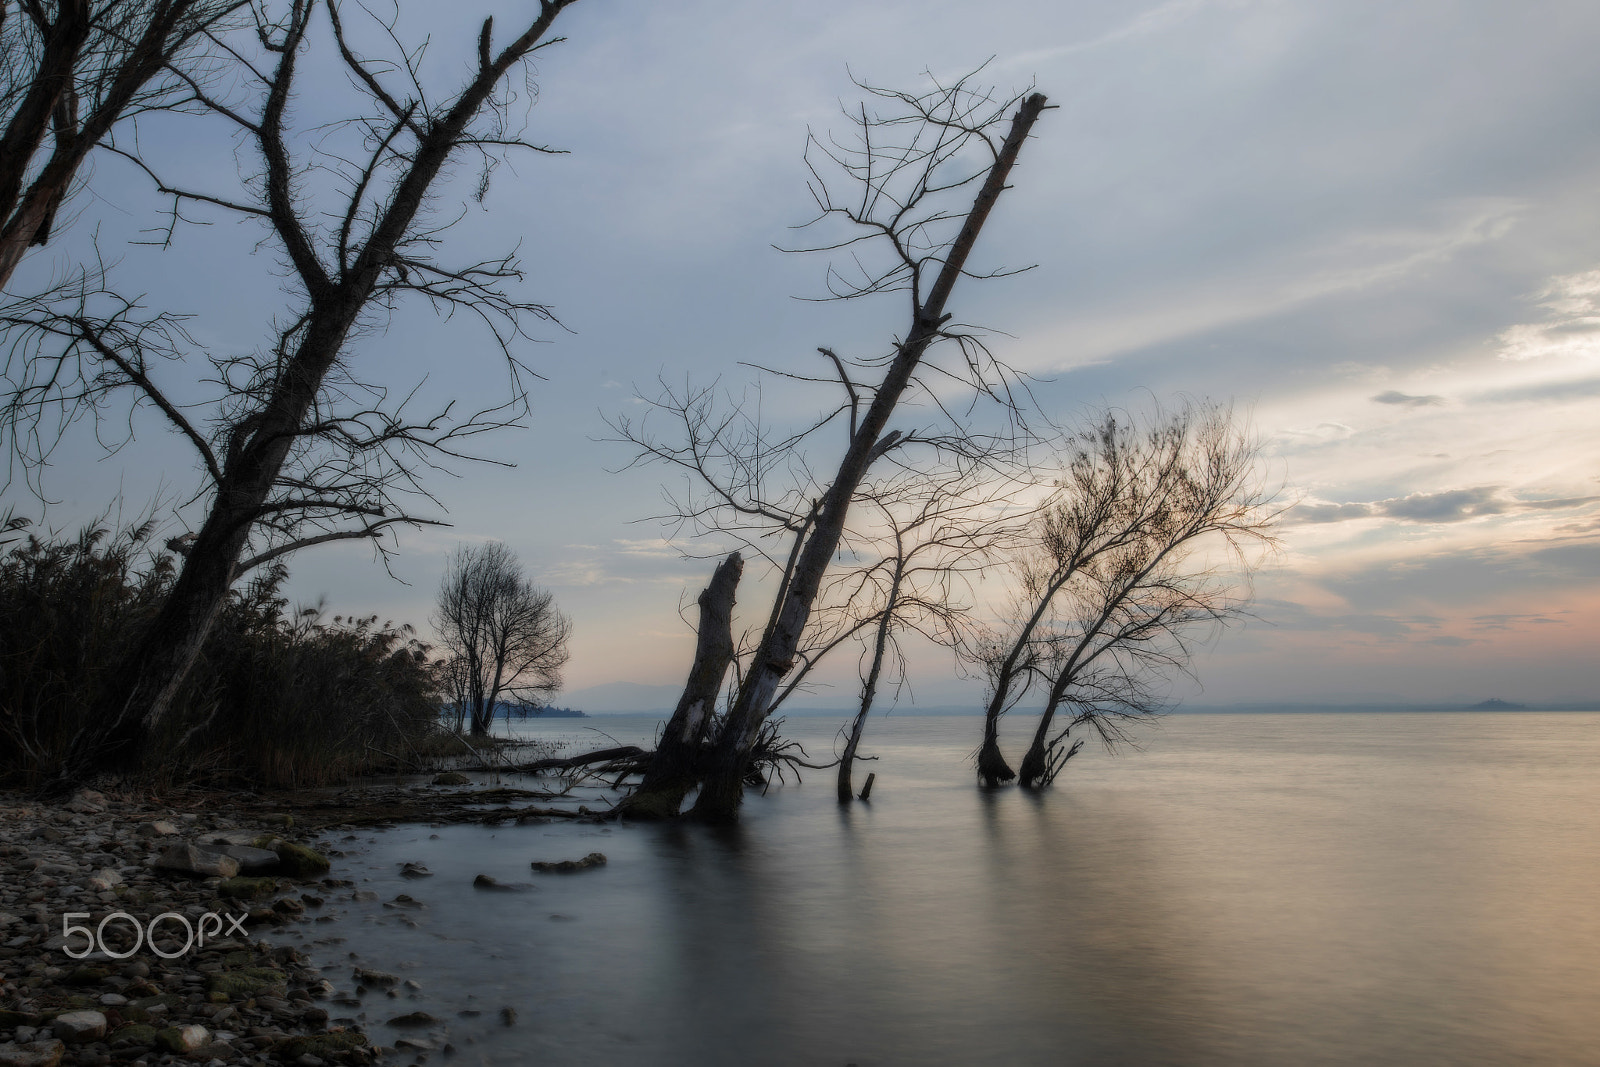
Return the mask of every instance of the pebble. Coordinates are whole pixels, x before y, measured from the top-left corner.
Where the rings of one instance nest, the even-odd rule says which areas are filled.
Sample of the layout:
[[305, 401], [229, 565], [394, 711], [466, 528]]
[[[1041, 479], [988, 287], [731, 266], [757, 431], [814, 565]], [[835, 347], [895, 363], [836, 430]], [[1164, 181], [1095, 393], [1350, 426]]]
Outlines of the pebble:
[[[329, 1013], [312, 1002], [334, 990], [295, 949], [259, 940], [267, 928], [298, 921], [304, 909], [300, 885], [284, 879], [275, 905], [270, 902], [240, 928], [230, 922], [245, 906], [218, 896], [221, 876], [239, 861], [221, 854], [222, 847], [247, 848], [267, 830], [251, 829], [249, 812], [224, 823], [220, 812], [182, 813], [132, 797], [84, 790], [59, 806], [0, 792], [0, 1067], [98, 1067], [115, 1063], [150, 1067], [188, 1062], [216, 1067], [294, 1062], [308, 1055], [325, 1064], [372, 1064], [375, 1051], [359, 1031], [328, 1033]], [[96, 930], [114, 951], [133, 953], [119, 960], [88, 948]], [[207, 912], [222, 918], [220, 931], [206, 923], [203, 944], [191, 933]], [[171, 958], [152, 952], [147, 923], [166, 912], [154, 944]], [[230, 981], [229, 989], [256, 988], [252, 993], [213, 992], [217, 979]], [[308, 1042], [283, 1059], [276, 1051], [291, 1041]], [[131, 918], [101, 922], [117, 911]], [[221, 846], [210, 845], [219, 835], [232, 838]], [[136, 948], [132, 926], [143, 925]]]

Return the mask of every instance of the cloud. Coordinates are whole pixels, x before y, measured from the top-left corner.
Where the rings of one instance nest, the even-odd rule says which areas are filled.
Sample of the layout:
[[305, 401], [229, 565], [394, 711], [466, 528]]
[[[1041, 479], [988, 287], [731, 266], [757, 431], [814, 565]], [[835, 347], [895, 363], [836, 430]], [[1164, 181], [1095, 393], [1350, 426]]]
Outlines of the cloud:
[[1302, 504], [1291, 510], [1290, 521], [1299, 524], [1324, 524], [1364, 518], [1388, 518], [1423, 524], [1454, 523], [1474, 518], [1520, 512], [1562, 510], [1580, 507], [1600, 501], [1600, 496], [1523, 500], [1508, 496], [1503, 486], [1482, 486], [1476, 487], [1409, 494], [1405, 496], [1370, 502]]
[[1353, 613], [1331, 614], [1316, 613], [1302, 604], [1285, 600], [1264, 599], [1257, 602], [1254, 611], [1265, 623], [1279, 630], [1311, 632], [1344, 632], [1389, 637], [1401, 637], [1415, 633], [1420, 628], [1436, 628], [1440, 621], [1436, 617], [1411, 615], [1401, 616], [1378, 613]]
[[1440, 405], [1445, 403], [1445, 398], [1437, 395], [1412, 395], [1393, 390], [1389, 390], [1371, 397], [1372, 401], [1383, 404], [1415, 407]]
[[1499, 334], [1501, 359], [1520, 362], [1557, 356], [1595, 357], [1600, 354], [1600, 269], [1554, 277], [1538, 295], [1541, 299], [1539, 305], [1550, 312], [1546, 322], [1512, 326]]
[[1474, 395], [1471, 400], [1489, 403], [1508, 403], [1565, 401], [1600, 396], [1600, 376], [1587, 378], [1550, 381], [1486, 391]]

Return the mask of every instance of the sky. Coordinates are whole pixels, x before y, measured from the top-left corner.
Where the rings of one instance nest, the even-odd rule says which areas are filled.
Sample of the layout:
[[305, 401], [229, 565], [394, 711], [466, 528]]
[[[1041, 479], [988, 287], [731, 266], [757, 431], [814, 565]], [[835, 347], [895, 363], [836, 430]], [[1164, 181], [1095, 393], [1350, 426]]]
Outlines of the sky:
[[[444, 257], [466, 262], [515, 249], [527, 273], [522, 292], [559, 316], [518, 353], [537, 373], [528, 425], [478, 443], [499, 465], [458, 463], [429, 482], [443, 526], [400, 533], [387, 571], [364, 545], [321, 546], [295, 557], [289, 591], [298, 603], [413, 622], [422, 632], [449, 553], [460, 544], [503, 539], [574, 621], [568, 691], [621, 682], [670, 687], [686, 675], [694, 637], [679, 613], [709, 577], [705, 542], [671, 541], [658, 523], [664, 469], [632, 467], [606, 426], [664, 380], [747, 388], [753, 363], [811, 372], [817, 345], [878, 354], [902, 326], [899, 302], [820, 303], [826, 258], [782, 253], [810, 212], [802, 153], [808, 131], [840, 130], [860, 80], [907, 88], [974, 70], [1005, 94], [1035, 86], [1051, 100], [977, 249], [981, 267], [1035, 268], [1014, 277], [963, 284], [951, 306], [961, 320], [990, 328], [997, 354], [1036, 377], [1039, 402], [1069, 424], [1108, 406], [1142, 410], [1186, 396], [1230, 402], [1263, 441], [1264, 471], [1290, 501], [1280, 548], [1255, 577], [1255, 615], [1205, 647], [1173, 696], [1198, 702], [1600, 700], [1600, 418], [1600, 8], [1585, 2], [1222, 0], [1050, 3], [773, 2], [652, 4], [581, 0], [560, 17], [564, 42], [539, 53], [528, 137], [569, 154], [517, 156], [498, 170], [481, 204], [466, 165], [435, 201]], [[26, 260], [17, 287], [59, 275], [98, 247], [150, 304], [192, 313], [191, 333], [211, 350], [252, 349], [285, 306], [276, 254], [252, 225], [196, 207], [167, 250], [136, 243], [164, 221], [147, 177], [108, 156], [97, 160], [61, 239]], [[136, 439], [108, 457], [82, 432], [63, 445], [46, 477], [47, 509], [13, 483], [3, 500], [64, 529], [106, 511], [182, 501], [199, 482], [183, 444], [141, 414]], [[350, 358], [372, 379], [431, 398], [493, 399], [504, 371], [481, 328], [406, 306], [357, 341]], [[143, 147], [193, 186], [234, 189], [249, 154], [215, 127], [153, 120], [140, 129]], [[470, 61], [476, 27], [433, 5], [408, 5], [397, 27], [407, 40], [429, 35], [428, 72], [443, 91]], [[930, 651], [914, 658], [914, 698], [925, 705], [975, 701], [982, 688]], [[329, 130], [345, 88], [334, 63], [317, 65], [293, 114], [308, 138]], [[815, 702], [849, 699], [857, 663], [845, 655]], [[479, 4], [505, 34], [526, 5]], [[811, 402], [768, 382], [762, 397], [776, 410]], [[197, 399], [204, 388], [172, 367], [172, 388]], [[756, 588], [740, 599], [749, 619], [765, 614]]]

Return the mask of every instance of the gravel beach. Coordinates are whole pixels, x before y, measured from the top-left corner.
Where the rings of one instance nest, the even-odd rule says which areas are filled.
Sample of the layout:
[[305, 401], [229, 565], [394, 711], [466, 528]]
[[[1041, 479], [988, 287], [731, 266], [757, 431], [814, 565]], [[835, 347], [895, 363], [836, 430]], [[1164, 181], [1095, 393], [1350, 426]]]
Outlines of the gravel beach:
[[197, 803], [189, 811], [131, 796], [82, 791], [60, 805], [0, 794], [0, 1067], [51, 1067], [56, 1064], [293, 1063], [308, 1067], [326, 1063], [368, 1064], [382, 1054], [345, 1016], [364, 984], [379, 988], [395, 979], [320, 960], [327, 974], [297, 949], [272, 942], [284, 924], [311, 921], [329, 894], [353, 891], [321, 855], [297, 841], [293, 815], [271, 815], [244, 802]]

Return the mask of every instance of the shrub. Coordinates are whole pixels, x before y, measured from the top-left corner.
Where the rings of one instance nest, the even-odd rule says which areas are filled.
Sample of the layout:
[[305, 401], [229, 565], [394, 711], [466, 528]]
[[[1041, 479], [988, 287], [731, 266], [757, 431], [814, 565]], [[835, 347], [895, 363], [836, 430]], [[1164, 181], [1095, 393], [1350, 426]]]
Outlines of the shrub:
[[[151, 752], [146, 773], [157, 782], [203, 781], [270, 786], [321, 785], [399, 764], [437, 728], [439, 708], [437, 671], [411, 629], [369, 617], [324, 619], [315, 609], [291, 614], [280, 590], [287, 572], [280, 567], [265, 571], [232, 593]], [[150, 548], [153, 527], [149, 523], [114, 534], [98, 525], [71, 539], [19, 535], [0, 543], [0, 779], [35, 786], [56, 772], [74, 737], [89, 722], [113, 672], [122, 669], [169, 589], [176, 570], [170, 554]]]

